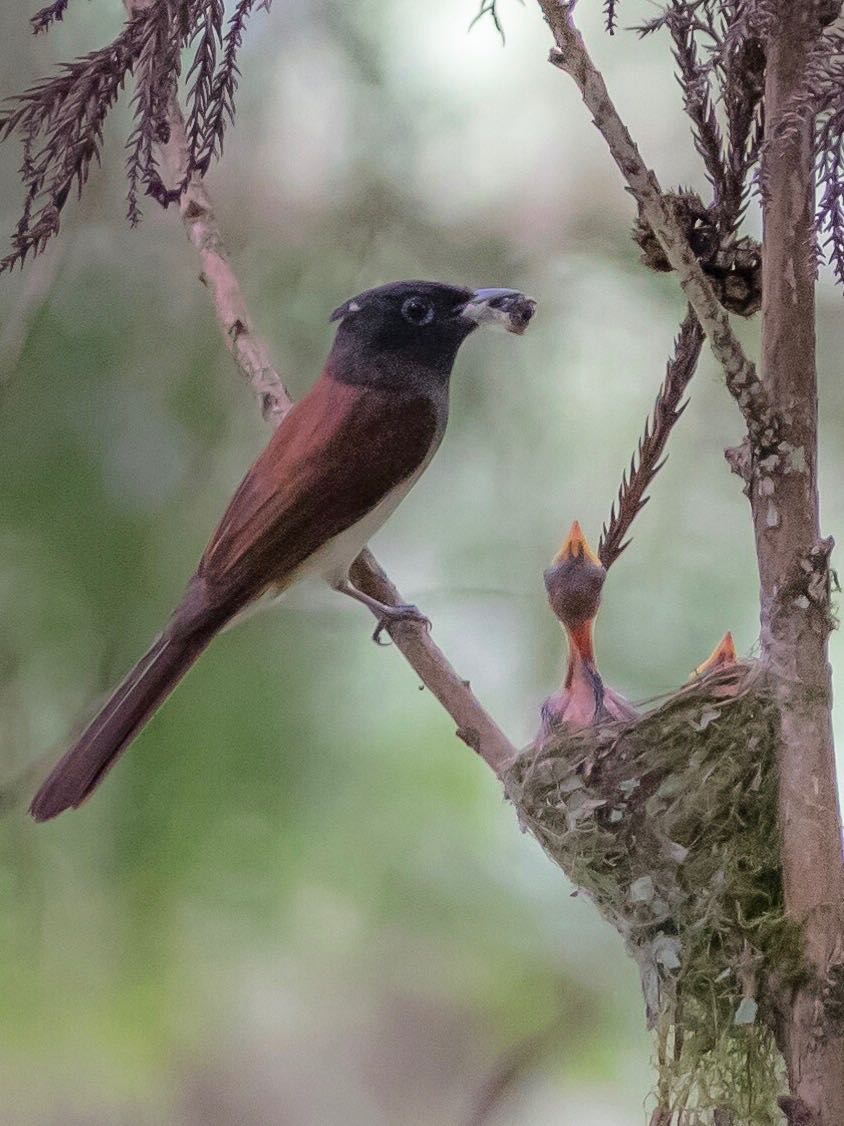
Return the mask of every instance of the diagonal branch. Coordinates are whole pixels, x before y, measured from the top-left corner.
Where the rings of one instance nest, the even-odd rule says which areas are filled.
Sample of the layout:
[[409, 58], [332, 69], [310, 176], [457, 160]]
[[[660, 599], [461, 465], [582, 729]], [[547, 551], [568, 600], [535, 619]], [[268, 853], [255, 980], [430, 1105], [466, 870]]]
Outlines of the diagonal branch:
[[573, 22], [573, 4], [560, 0], [538, 0], [557, 46], [551, 52], [550, 61], [573, 78], [594, 121], [673, 269], [677, 272], [680, 284], [709, 341], [714, 354], [724, 370], [727, 385], [742, 411], [755, 448], [766, 447], [777, 439], [778, 423], [754, 364], [746, 356], [733, 330], [727, 313], [718, 300], [662, 192], [655, 175], [645, 164], [636, 145], [613, 104], [602, 76], [593, 63], [580, 33]]
[[[195, 176], [180, 200], [180, 214], [189, 240], [197, 252], [201, 263], [200, 279], [209, 291], [217, 321], [227, 347], [240, 373], [246, 380], [256, 398], [263, 417], [273, 428], [277, 427], [293, 404], [288, 392], [272, 361], [267, 344], [255, 331], [238, 280], [233, 272], [210, 199], [201, 179]], [[183, 176], [188, 142], [178, 101], [172, 97], [169, 110], [171, 141], [162, 151], [164, 167], [171, 182], [177, 182], [177, 176]]]
[[[201, 278], [209, 290], [217, 320], [230, 354], [258, 400], [263, 417], [276, 427], [293, 404], [281, 378], [272, 363], [266, 343], [255, 331], [237, 278], [232, 269], [210, 199], [199, 176], [192, 176], [180, 201], [180, 213], [188, 238], [199, 254], [202, 267]], [[516, 756], [517, 751], [474, 695], [467, 680], [461, 678], [422, 625], [400, 622], [386, 626], [389, 635], [425, 685], [458, 725], [457, 733], [499, 776]], [[406, 602], [367, 549], [354, 562], [351, 575], [355, 586], [382, 602], [395, 606]], [[188, 145], [179, 104], [172, 98], [169, 111], [170, 141], [162, 150], [162, 162], [170, 183], [182, 183], [187, 165]]]
[[630, 542], [626, 537], [635, 518], [648, 501], [647, 490], [665, 461], [664, 451], [671, 431], [686, 408], [683, 396], [696, 369], [705, 336], [694, 313], [689, 311], [680, 327], [673, 354], [667, 365], [666, 374], [651, 415], [646, 421], [644, 430], [628, 472], [624, 474], [616, 502], [612, 505], [609, 520], [603, 527], [598, 547], [598, 556], [607, 570], [619, 558]]

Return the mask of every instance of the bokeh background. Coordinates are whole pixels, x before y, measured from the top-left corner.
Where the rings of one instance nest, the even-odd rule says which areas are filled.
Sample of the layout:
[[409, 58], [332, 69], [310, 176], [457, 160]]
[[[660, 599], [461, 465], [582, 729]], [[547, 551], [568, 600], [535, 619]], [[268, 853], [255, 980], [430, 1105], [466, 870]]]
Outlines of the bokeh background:
[[[452, 725], [397, 653], [372, 646], [364, 610], [319, 588], [295, 590], [284, 606], [221, 637], [89, 806], [44, 827], [31, 824], [20, 804], [74, 726], [146, 645], [176, 600], [218, 514], [267, 435], [224, 350], [176, 216], [150, 205], [140, 230], [125, 227], [121, 145], [129, 126], [124, 104], [107, 130], [104, 162], [48, 255], [0, 283], [0, 779], [7, 806], [0, 828], [0, 1082], [4, 1125], [445, 1126], [468, 1123], [498, 1084], [488, 1123], [623, 1126], [644, 1121], [650, 1064], [635, 970], [615, 936], [521, 832], [490, 774], [453, 736]], [[310, 384], [331, 341], [327, 312], [360, 289], [408, 276], [523, 288], [541, 300], [535, 323], [523, 339], [480, 333], [463, 349], [454, 380], [451, 432], [434, 465], [373, 546], [404, 592], [433, 618], [436, 638], [515, 740], [531, 736], [541, 699], [560, 681], [563, 638], [545, 607], [541, 573], [573, 517], [596, 537], [654, 395], [683, 306], [674, 281], [642, 270], [629, 234], [633, 208], [569, 81], [545, 63], [549, 39], [536, 7], [501, 0], [506, 46], [487, 20], [468, 32], [475, 0], [282, 0], [253, 19], [244, 51], [238, 123], [208, 181], [254, 316], [294, 394]], [[729, 627], [745, 653], [757, 642], [756, 583], [747, 505], [721, 454], [741, 433], [736, 410], [707, 356], [649, 508], [607, 586], [597, 646], [607, 680], [637, 699], [677, 686]], [[686, 129], [665, 43], [601, 33], [599, 3], [588, 0], [580, 17], [632, 130], [665, 184], [705, 186]], [[0, 39], [3, 95], [24, 87], [56, 63], [110, 39], [122, 20], [117, 0], [76, 3], [49, 38], [28, 35], [30, 4], [5, 6]], [[824, 275], [819, 292], [824, 532], [844, 532], [841, 298]], [[7, 231], [17, 219], [16, 150], [0, 150], [0, 220]], [[651, 8], [623, 5], [630, 24]]]

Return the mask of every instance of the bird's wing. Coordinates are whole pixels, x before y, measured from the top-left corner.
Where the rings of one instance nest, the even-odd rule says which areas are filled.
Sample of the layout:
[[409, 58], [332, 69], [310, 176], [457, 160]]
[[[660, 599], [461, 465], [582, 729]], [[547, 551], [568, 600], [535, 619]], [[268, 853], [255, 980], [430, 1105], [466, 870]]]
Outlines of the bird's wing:
[[273, 585], [279, 585], [318, 548], [354, 524], [423, 464], [438, 433], [438, 417], [435, 403], [425, 395], [410, 397], [381, 390], [344, 384], [324, 373], [308, 394], [291, 409], [235, 493], [196, 570], [211, 601], [220, 604], [234, 600], [241, 606]]

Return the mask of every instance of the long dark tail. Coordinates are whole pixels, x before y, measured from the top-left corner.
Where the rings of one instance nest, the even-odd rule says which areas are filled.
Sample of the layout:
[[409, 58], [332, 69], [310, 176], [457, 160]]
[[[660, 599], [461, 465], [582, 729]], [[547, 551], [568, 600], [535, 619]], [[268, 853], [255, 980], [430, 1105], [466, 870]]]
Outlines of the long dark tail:
[[205, 630], [200, 633], [185, 637], [160, 636], [113, 693], [73, 746], [57, 764], [32, 801], [29, 812], [37, 822], [49, 820], [69, 808], [79, 806], [95, 789], [129, 743], [176, 686], [213, 637], [215, 630]]

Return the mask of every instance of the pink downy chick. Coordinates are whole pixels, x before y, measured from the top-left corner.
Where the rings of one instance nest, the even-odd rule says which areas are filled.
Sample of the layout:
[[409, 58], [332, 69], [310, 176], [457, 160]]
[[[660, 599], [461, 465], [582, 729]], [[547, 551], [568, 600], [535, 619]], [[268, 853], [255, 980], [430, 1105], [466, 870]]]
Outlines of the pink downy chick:
[[599, 608], [606, 571], [588, 545], [579, 524], [575, 520], [567, 538], [543, 576], [551, 609], [566, 631], [568, 642], [568, 661], [566, 675], [559, 691], [544, 701], [539, 739], [544, 738], [561, 726], [577, 729], [608, 721], [628, 721], [637, 717], [636, 709], [622, 696], [604, 683], [596, 665], [593, 642], [593, 624]]

